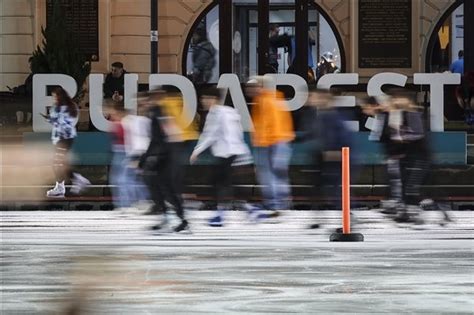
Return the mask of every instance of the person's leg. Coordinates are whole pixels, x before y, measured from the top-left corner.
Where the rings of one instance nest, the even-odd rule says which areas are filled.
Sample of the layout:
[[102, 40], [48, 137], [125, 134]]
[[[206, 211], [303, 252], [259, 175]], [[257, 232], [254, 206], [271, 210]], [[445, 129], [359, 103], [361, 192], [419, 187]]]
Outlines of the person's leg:
[[166, 223], [166, 218], [167, 207], [164, 201], [164, 197], [163, 193], [159, 184], [160, 179], [160, 175], [158, 173], [156, 164], [149, 165], [145, 164], [142, 176], [141, 176], [146, 186], [146, 200], [151, 200], [153, 205], [143, 214], [148, 215], [164, 215], [163, 222]]
[[128, 158], [127, 180], [129, 184], [128, 190], [129, 188], [129, 201], [131, 205], [135, 205], [140, 202], [149, 199], [149, 193], [148, 188], [145, 183], [142, 175], [138, 167], [138, 163], [139, 157], [134, 157]]
[[124, 181], [123, 167], [125, 156], [124, 150], [114, 150], [111, 165], [109, 177], [109, 181], [112, 186], [112, 191], [114, 206], [116, 208], [124, 208], [123, 199], [124, 185], [123, 181]]
[[143, 174], [139, 171], [138, 167], [135, 171], [136, 192], [136, 202], [141, 202], [146, 201], [151, 199], [151, 194], [146, 183]]
[[54, 169], [56, 177], [56, 181], [61, 182], [68, 180], [71, 176], [71, 172], [68, 154], [71, 148], [73, 143], [73, 139], [62, 139], [56, 144], [56, 148], [54, 158]]
[[340, 187], [342, 179], [341, 167], [341, 163], [337, 161], [324, 161], [322, 171], [322, 183], [325, 197], [326, 201], [331, 208], [338, 210], [342, 208], [341, 193], [341, 187]]
[[255, 151], [256, 151], [255, 163], [256, 169], [257, 180], [261, 186], [261, 191], [264, 205], [268, 207], [272, 207], [271, 202], [272, 204], [272, 178], [270, 158], [270, 147], [257, 147]]
[[135, 171], [133, 167], [131, 166], [132, 160], [130, 157], [126, 157], [124, 161], [123, 181], [126, 193], [123, 197], [123, 201], [124, 207], [131, 207], [133, 202], [136, 198], [135, 191]]
[[422, 183], [426, 173], [426, 166], [427, 162], [422, 159], [414, 158], [410, 166], [407, 179], [406, 190], [405, 194], [406, 196], [407, 204], [412, 205], [416, 205], [419, 203], [421, 195], [420, 191], [421, 183]]
[[402, 211], [399, 214], [394, 220], [398, 222], [405, 222], [424, 223], [418, 216], [421, 211], [419, 204], [421, 200], [420, 188], [426, 173], [427, 167], [427, 162], [423, 157], [418, 155], [415, 151], [412, 150], [407, 153], [405, 158], [401, 162], [402, 168], [402, 172], [404, 174], [403, 187], [403, 197], [404, 203], [408, 206]]
[[387, 167], [387, 171], [389, 179], [389, 186], [390, 190], [389, 195], [389, 200], [383, 201], [382, 206], [383, 208], [382, 213], [390, 215], [395, 215], [400, 210], [404, 207], [402, 200], [403, 200], [403, 187], [402, 182], [401, 163], [400, 158], [394, 157], [389, 157], [386, 162]]
[[393, 199], [399, 201], [402, 199], [402, 184], [400, 168], [400, 163], [399, 159], [395, 158], [391, 158], [387, 159], [387, 171], [389, 176], [390, 190], [390, 199]]
[[230, 207], [230, 202], [232, 195], [232, 164], [235, 159], [235, 155], [227, 158], [216, 158], [217, 162], [214, 169], [213, 178], [214, 189], [215, 195], [215, 199], [217, 203], [217, 215], [210, 220], [209, 223], [212, 226], [222, 226], [222, 220], [224, 216], [224, 212]]
[[177, 216], [181, 219], [181, 223], [176, 227], [174, 229], [175, 232], [180, 232], [188, 229], [188, 223], [185, 217], [184, 212], [183, 201], [176, 191], [173, 182], [173, 177], [172, 156], [170, 155], [163, 161], [158, 163], [157, 171], [158, 177], [157, 181], [164, 198], [166, 200], [174, 207]]
[[289, 178], [288, 169], [289, 171], [289, 164], [291, 156], [291, 148], [288, 143], [284, 142], [285, 143], [279, 143], [273, 146], [273, 149], [271, 155], [271, 163], [272, 168], [271, 171], [273, 174], [273, 199], [277, 210], [288, 209], [290, 202], [291, 196]]
[[64, 140], [59, 140], [55, 147], [55, 151], [53, 159], [53, 170], [55, 174], [56, 183], [55, 187], [47, 192], [47, 197], [64, 197], [65, 193], [65, 181], [70, 178], [70, 169], [68, 157], [68, 154], [73, 142], [73, 139], [62, 139]]
[[189, 157], [187, 157], [185, 149], [186, 145], [184, 142], [177, 142], [171, 144], [171, 150], [172, 160], [171, 164], [173, 177], [173, 182], [174, 189], [180, 198], [182, 198], [184, 177], [185, 173], [185, 168], [188, 162]]
[[160, 175], [158, 167], [154, 160], [150, 162], [145, 164], [144, 169], [144, 180], [147, 186], [153, 205], [151, 211], [147, 214], [154, 214], [159, 215], [159, 223], [153, 226], [152, 229], [156, 230], [160, 230], [166, 227], [168, 221], [167, 218], [167, 209], [166, 204], [164, 201], [164, 197], [160, 183]]
[[321, 194], [321, 189], [322, 185], [321, 178], [321, 165], [322, 161], [320, 151], [315, 150], [310, 153], [311, 173], [312, 182], [309, 199], [310, 198], [311, 209], [316, 210], [317, 208], [317, 202], [318, 198]]

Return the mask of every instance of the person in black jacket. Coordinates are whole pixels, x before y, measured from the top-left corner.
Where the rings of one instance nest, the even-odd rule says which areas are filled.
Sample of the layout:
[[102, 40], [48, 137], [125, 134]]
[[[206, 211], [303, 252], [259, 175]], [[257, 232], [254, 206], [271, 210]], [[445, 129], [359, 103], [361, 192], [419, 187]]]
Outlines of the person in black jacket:
[[124, 93], [124, 77], [126, 72], [121, 62], [114, 62], [111, 66], [111, 71], [106, 77], [103, 87], [104, 98], [112, 98], [115, 102], [119, 102], [123, 101]]
[[271, 24], [269, 27], [269, 45], [268, 62], [265, 69], [266, 73], [278, 73], [279, 64], [278, 63], [278, 48], [284, 48], [286, 52], [291, 52], [291, 40], [290, 36], [286, 33], [279, 35], [280, 29], [278, 24]]
[[[341, 179], [341, 169], [340, 164], [342, 147], [351, 147], [352, 139], [352, 135], [345, 125], [344, 121], [347, 120], [335, 108], [335, 100], [333, 94], [328, 90], [319, 89], [312, 86], [309, 90], [308, 102], [306, 106], [304, 118], [302, 122], [303, 131], [298, 134], [297, 141], [304, 141], [308, 145], [310, 158], [312, 159], [311, 163], [318, 167], [321, 172], [315, 172], [314, 185], [315, 190], [320, 190], [326, 198], [326, 202], [333, 208], [338, 209], [341, 203], [340, 189], [338, 189]], [[317, 223], [310, 225], [310, 228], [319, 228], [320, 224]]]
[[215, 59], [216, 51], [214, 47], [210, 41], [209, 41], [205, 27], [199, 27], [193, 35], [192, 42], [193, 46], [192, 63], [193, 61], [192, 79], [193, 83], [197, 84], [201, 84], [208, 83], [212, 76], [214, 67], [216, 66], [216, 61]]
[[148, 116], [151, 120], [151, 137], [149, 147], [141, 159], [139, 167], [143, 169], [146, 182], [149, 188], [155, 211], [161, 213], [161, 217], [160, 223], [152, 227], [153, 230], [158, 230], [163, 231], [168, 224], [167, 217], [167, 213], [168, 207], [166, 201], [173, 206], [181, 223], [173, 229], [176, 232], [189, 231], [189, 225], [184, 215], [183, 201], [176, 188], [174, 177], [175, 177], [176, 168], [173, 163], [177, 160], [172, 146], [169, 141], [177, 132], [178, 128], [173, 118], [164, 114], [160, 104], [165, 95], [164, 90], [155, 90], [150, 93], [148, 101], [141, 106], [146, 106], [148, 110]]

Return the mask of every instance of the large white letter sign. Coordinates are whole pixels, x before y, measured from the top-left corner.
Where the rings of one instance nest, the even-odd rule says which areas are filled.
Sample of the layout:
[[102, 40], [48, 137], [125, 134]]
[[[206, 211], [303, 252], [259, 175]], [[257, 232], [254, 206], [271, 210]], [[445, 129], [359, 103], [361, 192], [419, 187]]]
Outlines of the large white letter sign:
[[[103, 102], [104, 98], [103, 93], [103, 83], [104, 81], [103, 74], [91, 74], [89, 77], [89, 106], [91, 122], [98, 130], [105, 131], [110, 131], [112, 127], [112, 123], [108, 120], [105, 117], [103, 109]], [[136, 99], [138, 76], [137, 74], [125, 74], [124, 83], [124, 99], [125, 103], [124, 107], [130, 110], [131, 113], [137, 113]]]
[[[376, 74], [368, 81], [367, 90], [367, 94], [370, 96], [379, 96], [386, 95], [382, 90], [382, 86], [389, 84], [404, 87], [407, 81], [408, 77], [402, 74], [390, 72], [382, 73]], [[369, 116], [366, 122], [365, 127], [372, 130], [374, 124], [376, 119]]]
[[44, 119], [40, 117], [40, 113], [46, 113], [46, 106], [52, 106], [53, 104], [52, 96], [47, 96], [47, 86], [60, 86], [72, 97], [74, 97], [77, 91], [77, 85], [75, 80], [70, 76], [63, 74], [35, 74], [33, 77], [33, 106], [32, 110], [33, 132], [46, 132], [51, 130], [51, 125]]
[[456, 73], [435, 73], [431, 74], [427, 73], [415, 73], [414, 76], [414, 83], [422, 85], [425, 84], [430, 85], [430, 127], [431, 131], [444, 131], [444, 85], [451, 85], [460, 84], [460, 74]]
[[[244, 131], [253, 131], [253, 125], [247, 105], [246, 101], [241, 88], [238, 76], [234, 74], [222, 74], [219, 79], [217, 87], [225, 90], [226, 92], [223, 97], [229, 92], [234, 106], [239, 113], [241, 117], [241, 121]], [[222, 99], [220, 104], [224, 104], [224, 99]]]
[[[356, 73], [333, 73], [327, 74], [322, 76], [317, 83], [317, 87], [320, 89], [325, 89], [329, 90], [332, 86], [337, 85], [357, 85], [359, 81], [359, 75]], [[336, 99], [337, 106], [342, 107], [356, 107], [356, 100], [355, 96], [337, 96]]]
[[183, 122], [187, 126], [191, 124], [196, 114], [197, 110], [197, 98], [195, 90], [193, 85], [191, 81], [187, 78], [183, 76], [176, 74], [151, 74], [149, 77], [149, 81], [150, 91], [164, 85], [174, 86], [180, 90], [182, 94], [183, 100], [183, 107], [182, 114]]
[[124, 87], [124, 107], [130, 111], [132, 113], [136, 114], [137, 112], [137, 101], [138, 85], [138, 81], [139, 77], [138, 74], [127, 74], [129, 73], [125, 74]]
[[289, 111], [294, 111], [300, 109], [306, 102], [308, 98], [308, 87], [306, 81], [301, 77], [295, 74], [265, 74], [265, 76], [272, 78], [271, 82], [272, 86], [267, 86], [268, 89], [276, 90], [277, 86], [290, 86], [294, 89], [295, 93], [293, 98], [287, 101]]
[[370, 96], [380, 96], [386, 94], [382, 90], [382, 86], [390, 84], [390, 85], [394, 85], [404, 87], [407, 81], [408, 77], [402, 74], [390, 72], [382, 73], [376, 74], [368, 81], [367, 90], [367, 94]]
[[[357, 85], [359, 81], [359, 75], [356, 73], [330, 73], [322, 76], [317, 83], [317, 87], [321, 89], [325, 89], [329, 90], [332, 86], [337, 85]], [[356, 100], [355, 96], [336, 96], [335, 99], [336, 106], [341, 107], [356, 107]], [[359, 131], [359, 121], [347, 121], [345, 123], [348, 128], [353, 131]]]

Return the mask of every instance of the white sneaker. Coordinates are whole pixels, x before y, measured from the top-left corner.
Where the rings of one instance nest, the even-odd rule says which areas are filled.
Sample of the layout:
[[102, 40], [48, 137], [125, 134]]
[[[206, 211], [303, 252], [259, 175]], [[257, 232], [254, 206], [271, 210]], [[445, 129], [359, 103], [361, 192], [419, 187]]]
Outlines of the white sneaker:
[[54, 188], [47, 191], [46, 195], [47, 197], [56, 198], [64, 198], [65, 196], [65, 188], [64, 184], [61, 184], [57, 182]]
[[74, 173], [73, 176], [72, 183], [72, 187], [70, 190], [71, 193], [76, 194], [80, 194], [83, 189], [87, 186], [91, 184], [91, 183], [88, 179], [77, 173]]

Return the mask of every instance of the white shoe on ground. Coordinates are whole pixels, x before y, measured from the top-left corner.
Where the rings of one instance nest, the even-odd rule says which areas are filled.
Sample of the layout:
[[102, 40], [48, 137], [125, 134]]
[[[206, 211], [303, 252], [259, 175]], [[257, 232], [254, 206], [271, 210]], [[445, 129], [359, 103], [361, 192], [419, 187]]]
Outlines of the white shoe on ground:
[[65, 188], [64, 183], [59, 183], [57, 181], [55, 187], [47, 191], [46, 196], [52, 198], [64, 198], [65, 196]]

